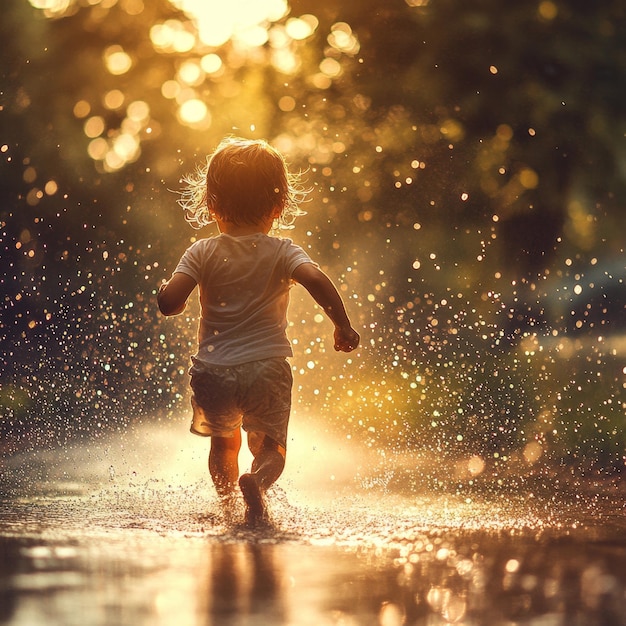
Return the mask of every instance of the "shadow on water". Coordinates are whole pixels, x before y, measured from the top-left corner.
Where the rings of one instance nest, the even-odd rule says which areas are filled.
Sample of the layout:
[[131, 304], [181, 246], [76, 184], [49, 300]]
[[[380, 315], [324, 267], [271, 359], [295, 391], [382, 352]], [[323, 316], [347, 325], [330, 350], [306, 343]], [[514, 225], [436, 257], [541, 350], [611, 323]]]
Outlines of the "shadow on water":
[[175, 436], [163, 427], [157, 435], [137, 431], [135, 438], [67, 448], [63, 453], [30, 453], [3, 460], [0, 504], [0, 623], [15, 626], [93, 624], [278, 625], [282, 624], [341, 625], [500, 625], [609, 626], [626, 624], [626, 549], [623, 499], [609, 495], [534, 495], [529, 491], [495, 491], [475, 494], [391, 489], [374, 476], [378, 470], [360, 449], [353, 459], [345, 445], [306, 433], [293, 448], [289, 469], [272, 495], [272, 526], [261, 530], [224, 520], [205, 477], [206, 442]]

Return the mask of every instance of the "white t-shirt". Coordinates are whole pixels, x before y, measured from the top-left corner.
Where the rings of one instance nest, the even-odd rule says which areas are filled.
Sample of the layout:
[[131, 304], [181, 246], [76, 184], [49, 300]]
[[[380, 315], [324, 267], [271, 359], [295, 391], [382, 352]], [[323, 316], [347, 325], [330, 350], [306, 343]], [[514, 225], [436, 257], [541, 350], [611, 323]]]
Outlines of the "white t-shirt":
[[312, 262], [308, 254], [289, 239], [276, 238], [260, 233], [237, 237], [221, 233], [219, 236], [198, 240], [186, 250], [175, 270], [193, 278], [199, 285], [201, 312], [198, 336], [198, 353], [192, 357], [194, 372], [202, 371], [202, 364], [231, 366], [268, 358], [293, 356], [291, 345], [286, 335], [287, 321], [286, 317], [293, 271], [299, 264]]

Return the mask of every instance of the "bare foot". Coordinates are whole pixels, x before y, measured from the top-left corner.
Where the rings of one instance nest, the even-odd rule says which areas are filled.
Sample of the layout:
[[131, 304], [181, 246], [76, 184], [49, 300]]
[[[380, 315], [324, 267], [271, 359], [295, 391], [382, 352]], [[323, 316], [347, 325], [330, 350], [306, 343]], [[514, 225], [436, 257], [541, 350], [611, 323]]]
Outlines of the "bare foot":
[[245, 523], [250, 526], [254, 526], [267, 522], [267, 515], [263, 495], [253, 474], [243, 474], [239, 480], [239, 485], [246, 504]]

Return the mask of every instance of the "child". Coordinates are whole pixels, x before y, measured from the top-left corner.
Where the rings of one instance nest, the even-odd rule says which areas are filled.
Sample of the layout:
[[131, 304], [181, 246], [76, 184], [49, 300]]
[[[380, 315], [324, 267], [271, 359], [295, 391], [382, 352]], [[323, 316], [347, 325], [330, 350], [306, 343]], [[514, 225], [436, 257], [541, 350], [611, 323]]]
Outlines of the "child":
[[[161, 285], [158, 294], [158, 307], [165, 316], [181, 314], [194, 287], [198, 284], [201, 309], [197, 353], [192, 357], [191, 378], [193, 417], [191, 433], [211, 437], [209, 470], [219, 497], [226, 504], [232, 502], [238, 482], [246, 504], [246, 522], [253, 525], [266, 519], [264, 494], [282, 473], [285, 462], [287, 430], [291, 404], [292, 372], [286, 358], [293, 355], [286, 333], [289, 290], [293, 282], [303, 285], [334, 323], [334, 350], [350, 352], [358, 346], [361, 337], [352, 327], [340, 295], [331, 281], [310, 258], [305, 251], [290, 240], [268, 236], [274, 224], [289, 226], [300, 212], [297, 206], [305, 194], [297, 186], [280, 153], [264, 141], [226, 138], [209, 158], [205, 169], [186, 179], [187, 187], [180, 202], [186, 213], [186, 219], [195, 229], [216, 221], [220, 235], [195, 241], [184, 253], [170, 280]], [[239, 477], [238, 456], [241, 445], [241, 428], [247, 432], [248, 446], [254, 457], [251, 472]]]

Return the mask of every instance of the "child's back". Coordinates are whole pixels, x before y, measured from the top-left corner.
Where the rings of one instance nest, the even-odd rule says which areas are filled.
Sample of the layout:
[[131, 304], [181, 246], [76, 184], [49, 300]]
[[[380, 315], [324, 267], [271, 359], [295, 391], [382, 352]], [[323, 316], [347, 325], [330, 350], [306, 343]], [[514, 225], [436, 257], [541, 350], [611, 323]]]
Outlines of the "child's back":
[[232, 365], [267, 358], [292, 356], [291, 346], [286, 334], [288, 298], [293, 270], [300, 264], [311, 261], [308, 255], [288, 239], [280, 239], [259, 233], [237, 237], [221, 234], [216, 237], [199, 240], [189, 248], [176, 269], [193, 277], [200, 287], [201, 319], [199, 331], [199, 348], [195, 360], [196, 366], [202, 363], [214, 365]]

